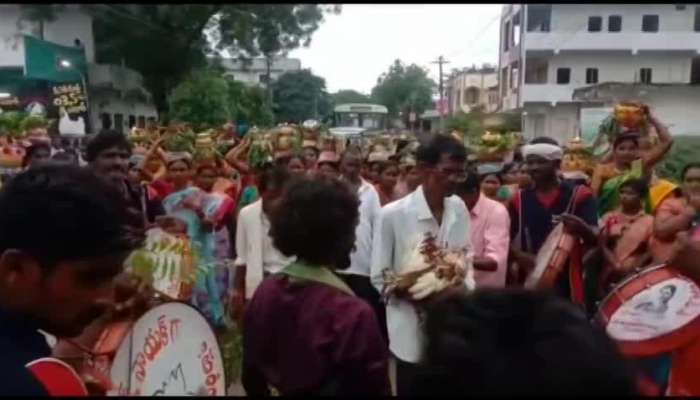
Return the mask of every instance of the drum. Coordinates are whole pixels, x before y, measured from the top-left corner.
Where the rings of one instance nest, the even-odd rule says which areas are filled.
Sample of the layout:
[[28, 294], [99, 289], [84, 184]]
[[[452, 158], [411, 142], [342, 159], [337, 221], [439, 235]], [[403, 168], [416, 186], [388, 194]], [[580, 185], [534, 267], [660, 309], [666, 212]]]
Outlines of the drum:
[[135, 395], [153, 396], [158, 395], [200, 395], [225, 396], [225, 381], [223, 360], [215, 334], [203, 315], [193, 307], [179, 302], [168, 302], [152, 308], [134, 322], [129, 320], [112, 322], [105, 326], [91, 349], [83, 349], [84, 359], [79, 368], [80, 376], [92, 388], [91, 393], [122, 396]]
[[673, 351], [685, 346], [700, 336], [700, 288], [697, 283], [670, 266], [660, 265], [645, 270], [630, 277], [618, 284], [608, 296], [604, 298], [596, 315], [596, 320], [605, 328], [608, 335], [616, 341], [624, 354], [633, 357], [653, 356]]
[[536, 258], [536, 262], [534, 270], [528, 276], [524, 284], [525, 288], [536, 289], [545, 289], [553, 287], [559, 277], [563, 271], [567, 261], [576, 243], [575, 237], [565, 232], [563, 223], [560, 223], [555, 226], [538, 252]]

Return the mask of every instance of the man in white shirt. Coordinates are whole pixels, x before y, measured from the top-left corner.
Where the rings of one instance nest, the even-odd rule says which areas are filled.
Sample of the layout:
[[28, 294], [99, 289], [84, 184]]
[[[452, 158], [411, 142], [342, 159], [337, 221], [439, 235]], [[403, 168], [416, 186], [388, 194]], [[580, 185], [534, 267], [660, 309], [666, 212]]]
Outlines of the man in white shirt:
[[[383, 288], [383, 271], [388, 270], [399, 272], [416, 246], [423, 240], [425, 233], [430, 232], [437, 237], [438, 244], [446, 248], [459, 249], [470, 248], [469, 231], [469, 215], [462, 200], [453, 195], [459, 184], [465, 180], [466, 151], [463, 145], [454, 139], [444, 135], [435, 135], [428, 144], [420, 147], [417, 153], [417, 165], [424, 177], [423, 184], [409, 195], [382, 208], [374, 236], [371, 267], [371, 279], [374, 286], [381, 292]], [[416, 365], [421, 359], [425, 339], [422, 331], [416, 306], [408, 299], [391, 296], [386, 306], [390, 350], [397, 360], [397, 395], [410, 395], [410, 387], [417, 371]]]
[[235, 263], [237, 269], [234, 280], [234, 298], [233, 302], [234, 314], [239, 316], [242, 311], [245, 301], [251, 299], [255, 291], [265, 276], [278, 272], [294, 261], [294, 257], [286, 257], [275, 248], [269, 235], [270, 224], [268, 215], [282, 196], [287, 185], [292, 178], [285, 168], [279, 167], [271, 167], [261, 172], [258, 187], [261, 196], [257, 201], [241, 209], [237, 220], [236, 239], [236, 249], [237, 257]]
[[373, 185], [360, 177], [362, 162], [362, 156], [358, 149], [350, 148], [342, 154], [340, 169], [343, 179], [357, 194], [360, 202], [359, 207], [359, 220], [355, 232], [355, 247], [349, 257], [349, 267], [344, 270], [338, 270], [344, 280], [357, 296], [368, 302], [375, 311], [380, 327], [385, 339], [387, 340], [385, 308], [381, 301], [379, 292], [373, 287], [370, 281], [370, 266], [373, 236], [377, 218], [381, 209], [379, 197]]

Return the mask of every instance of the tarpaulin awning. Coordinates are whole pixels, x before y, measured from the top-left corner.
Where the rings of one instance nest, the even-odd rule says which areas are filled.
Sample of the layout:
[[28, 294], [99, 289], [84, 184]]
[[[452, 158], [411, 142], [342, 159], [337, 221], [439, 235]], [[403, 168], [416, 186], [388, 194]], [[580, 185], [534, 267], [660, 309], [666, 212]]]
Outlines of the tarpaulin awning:
[[[25, 60], [25, 78], [46, 80], [56, 82], [79, 82], [86, 73], [87, 69], [87, 64], [84, 49], [59, 45], [30, 36], [24, 36]], [[62, 60], [67, 61], [71, 66], [65, 67], [60, 64]]]

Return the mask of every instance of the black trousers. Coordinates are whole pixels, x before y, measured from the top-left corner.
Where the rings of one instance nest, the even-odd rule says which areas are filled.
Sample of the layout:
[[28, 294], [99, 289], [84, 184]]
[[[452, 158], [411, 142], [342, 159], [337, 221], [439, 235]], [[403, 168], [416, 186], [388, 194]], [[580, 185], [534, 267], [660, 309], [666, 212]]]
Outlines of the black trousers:
[[396, 395], [400, 397], [403, 396], [410, 396], [415, 395], [413, 387], [416, 379], [418, 378], [420, 372], [418, 364], [406, 362], [394, 357], [396, 362]]
[[353, 291], [356, 295], [366, 301], [373, 309], [378, 320], [380, 331], [387, 344], [388, 344], [388, 334], [386, 320], [386, 309], [381, 299], [380, 293], [371, 284], [369, 277], [351, 274], [338, 274], [343, 280]]

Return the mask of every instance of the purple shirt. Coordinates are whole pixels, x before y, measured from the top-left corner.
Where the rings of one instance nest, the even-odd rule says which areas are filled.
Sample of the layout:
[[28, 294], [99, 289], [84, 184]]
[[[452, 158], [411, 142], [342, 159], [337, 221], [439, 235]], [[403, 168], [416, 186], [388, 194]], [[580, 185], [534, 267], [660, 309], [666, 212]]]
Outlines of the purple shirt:
[[276, 389], [283, 395], [316, 394], [328, 394], [389, 395], [388, 353], [371, 307], [361, 299], [324, 284], [307, 281], [290, 281], [288, 276], [273, 275], [265, 279], [256, 291], [246, 310], [244, 325], [244, 341], [243, 346], [244, 360], [243, 383], [248, 395], [265, 394], [268, 385]]

